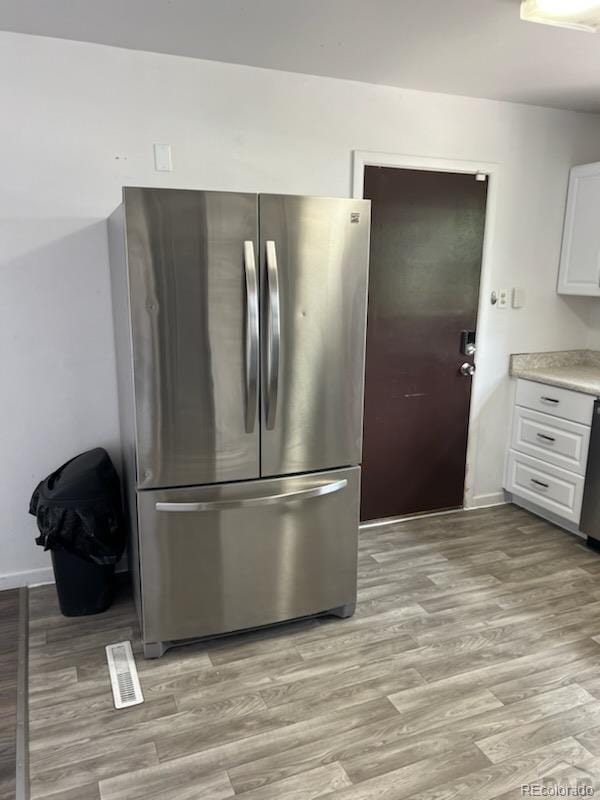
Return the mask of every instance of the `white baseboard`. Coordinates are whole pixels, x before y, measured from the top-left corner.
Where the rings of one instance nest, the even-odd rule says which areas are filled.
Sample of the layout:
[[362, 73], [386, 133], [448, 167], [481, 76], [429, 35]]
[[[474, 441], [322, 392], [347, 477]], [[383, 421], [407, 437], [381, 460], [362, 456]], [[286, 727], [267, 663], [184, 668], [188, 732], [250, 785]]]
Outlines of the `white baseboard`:
[[466, 510], [478, 508], [482, 508], [506, 504], [508, 501], [504, 491], [495, 492], [479, 495], [472, 497]]
[[54, 583], [54, 576], [52, 566], [45, 568], [40, 568], [23, 572], [0, 575], [0, 590], [11, 589], [26, 586], [31, 586], [43, 584]]

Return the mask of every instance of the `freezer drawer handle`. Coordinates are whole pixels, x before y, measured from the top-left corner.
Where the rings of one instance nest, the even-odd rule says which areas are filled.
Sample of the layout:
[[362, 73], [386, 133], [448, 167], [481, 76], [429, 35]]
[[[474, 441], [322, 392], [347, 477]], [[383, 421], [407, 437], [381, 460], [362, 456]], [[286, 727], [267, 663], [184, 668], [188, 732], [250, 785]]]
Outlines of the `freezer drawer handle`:
[[537, 486], [538, 486], [544, 489], [548, 489], [549, 488], [549, 484], [545, 483], [534, 478], [530, 478], [531, 482]]
[[541, 439], [552, 443], [556, 441], [555, 437], [550, 436], [542, 433], [537, 433], [536, 436]]
[[281, 330], [278, 268], [275, 241], [269, 240], [265, 242], [266, 252], [267, 291], [268, 297], [268, 336], [266, 365], [267, 379], [266, 408], [266, 429], [273, 429], [275, 425], [278, 395]]
[[250, 241], [244, 241], [244, 263], [246, 290], [246, 363], [245, 367], [246, 387], [246, 413], [245, 428], [247, 433], [253, 433], [257, 414], [258, 396], [259, 344], [259, 320], [258, 297], [258, 285], [254, 249], [254, 243]]
[[213, 511], [279, 504], [283, 502], [322, 496], [340, 491], [347, 486], [347, 479], [342, 479], [299, 490], [261, 497], [201, 502], [156, 502], [156, 511], [177, 512], [192, 512]]
[[541, 396], [540, 399], [545, 402], [553, 404], [559, 404], [560, 400], [546, 396]]

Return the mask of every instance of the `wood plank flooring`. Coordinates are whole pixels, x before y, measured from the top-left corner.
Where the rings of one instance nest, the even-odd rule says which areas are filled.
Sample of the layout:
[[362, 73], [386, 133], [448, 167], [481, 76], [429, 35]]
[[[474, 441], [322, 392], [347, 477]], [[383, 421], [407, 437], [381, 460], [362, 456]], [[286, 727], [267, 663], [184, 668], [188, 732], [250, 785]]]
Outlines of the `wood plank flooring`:
[[19, 603], [18, 590], [0, 591], [0, 800], [14, 800], [15, 794], [16, 759], [17, 682], [18, 646], [18, 625]]
[[[555, 781], [565, 786], [584, 780], [600, 791], [600, 558], [579, 540], [511, 505], [435, 517], [364, 530], [360, 536], [359, 601], [354, 618], [311, 620], [174, 650], [158, 661], [143, 661], [132, 603], [125, 595], [107, 614], [68, 620], [59, 615], [53, 586], [30, 591], [30, 745], [32, 797], [47, 800], [244, 800], [403, 800], [489, 800], [521, 797], [521, 784]], [[106, 643], [132, 638], [146, 703], [126, 710], [114, 711], [103, 649]]]

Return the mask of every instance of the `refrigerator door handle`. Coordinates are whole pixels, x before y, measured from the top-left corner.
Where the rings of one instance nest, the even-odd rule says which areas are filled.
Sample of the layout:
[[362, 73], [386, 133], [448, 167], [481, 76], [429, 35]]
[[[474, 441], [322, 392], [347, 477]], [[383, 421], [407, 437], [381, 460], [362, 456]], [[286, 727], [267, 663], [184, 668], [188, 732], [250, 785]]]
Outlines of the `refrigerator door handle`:
[[340, 491], [347, 486], [347, 479], [339, 479], [307, 488], [278, 494], [259, 497], [201, 502], [156, 502], [156, 511], [175, 512], [190, 512], [217, 511], [229, 509], [246, 508], [256, 506], [275, 505], [283, 502], [322, 496]]
[[247, 433], [253, 433], [257, 416], [258, 398], [259, 350], [259, 318], [258, 295], [258, 284], [253, 241], [244, 241], [244, 263], [246, 294], [246, 358], [245, 369], [246, 391], [246, 413], [245, 428]]
[[279, 283], [275, 241], [269, 240], [266, 243], [266, 262], [268, 305], [268, 338], [266, 363], [267, 383], [266, 406], [266, 429], [274, 429], [277, 407], [280, 358], [280, 342], [281, 341]]

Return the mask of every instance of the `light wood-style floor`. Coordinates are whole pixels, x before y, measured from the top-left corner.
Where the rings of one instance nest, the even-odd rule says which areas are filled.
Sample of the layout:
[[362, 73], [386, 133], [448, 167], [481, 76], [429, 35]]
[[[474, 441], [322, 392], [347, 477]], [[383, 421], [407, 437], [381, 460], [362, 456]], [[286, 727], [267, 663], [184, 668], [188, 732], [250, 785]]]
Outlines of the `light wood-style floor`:
[[385, 800], [489, 800], [521, 797], [521, 785], [554, 777], [559, 784], [591, 779], [600, 793], [600, 557], [571, 536], [513, 506], [434, 517], [362, 532], [357, 616], [349, 620], [314, 620], [172, 651], [159, 661], [137, 660], [146, 703], [124, 711], [113, 710], [103, 645], [138, 635], [131, 602], [125, 597], [107, 614], [70, 621], [59, 616], [52, 586], [31, 591], [30, 654], [30, 746], [33, 798], [61, 800], [216, 800], [234, 796], [244, 800]]

